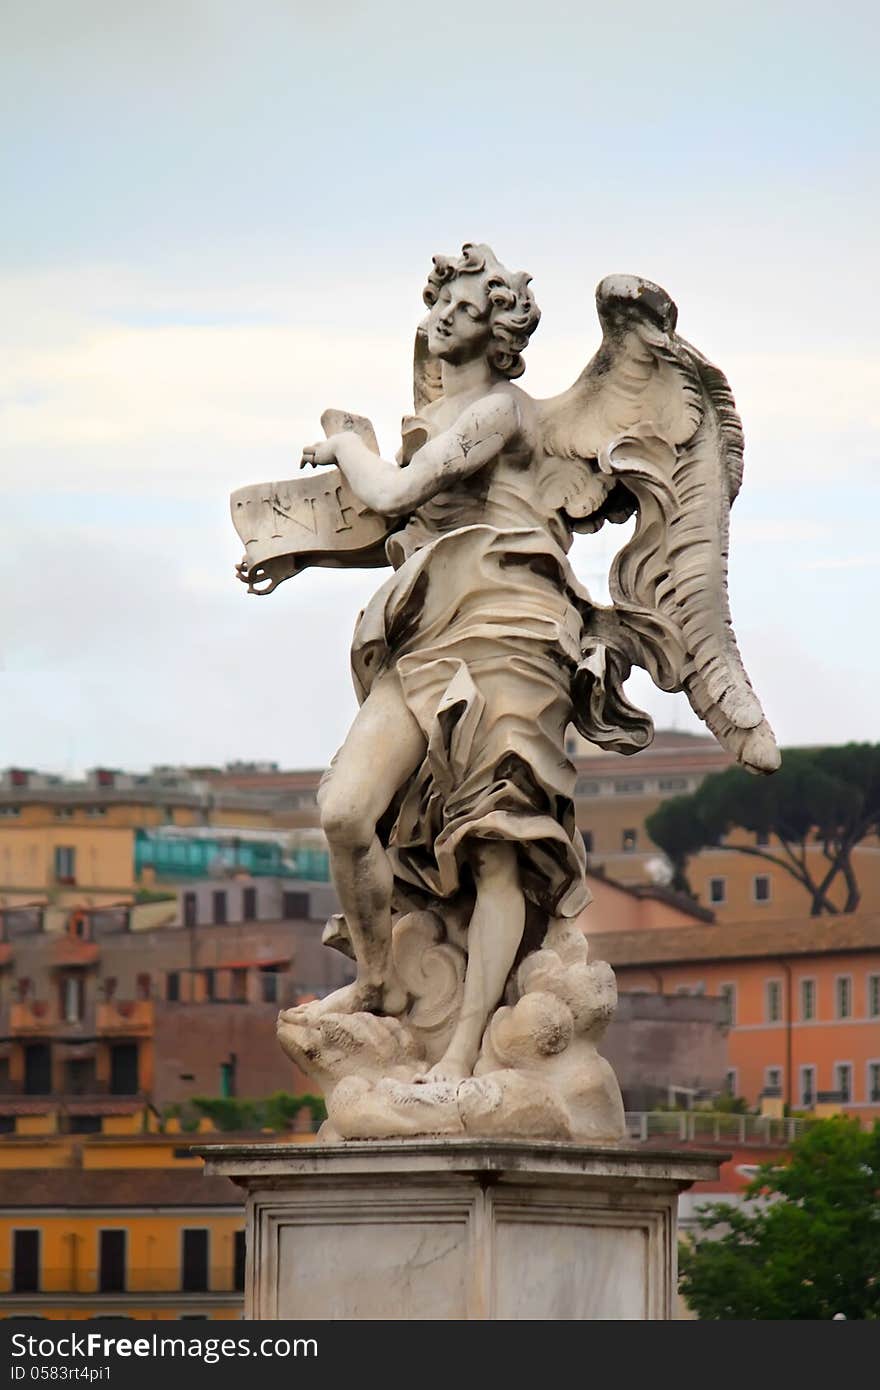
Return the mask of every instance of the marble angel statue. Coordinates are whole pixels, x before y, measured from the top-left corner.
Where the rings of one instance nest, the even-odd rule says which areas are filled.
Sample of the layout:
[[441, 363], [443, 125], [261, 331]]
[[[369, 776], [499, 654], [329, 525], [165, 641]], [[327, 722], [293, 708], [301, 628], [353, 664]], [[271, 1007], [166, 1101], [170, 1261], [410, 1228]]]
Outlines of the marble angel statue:
[[[329, 1138], [459, 1132], [614, 1138], [622, 1132], [622, 1111], [613, 1074], [594, 1049], [616, 1003], [610, 968], [587, 962], [586, 941], [573, 924], [589, 900], [583, 844], [573, 816], [575, 770], [564, 748], [569, 722], [595, 744], [630, 755], [651, 742], [652, 722], [628, 702], [622, 687], [635, 664], [664, 691], [682, 691], [717, 739], [751, 770], [772, 772], [779, 752], [737, 650], [726, 595], [728, 513], [741, 481], [744, 440], [726, 377], [676, 333], [677, 308], [661, 288], [634, 276], [610, 275], [597, 288], [602, 345], [572, 386], [552, 399], [534, 400], [515, 383], [524, 371], [523, 353], [540, 317], [527, 274], [507, 271], [486, 245], [466, 244], [457, 260], [436, 256], [423, 295], [429, 311], [416, 336], [414, 413], [405, 417], [397, 462], [382, 460], [368, 422], [332, 411], [322, 418], [329, 437], [303, 450], [302, 463], [322, 470], [344, 552], [298, 527], [305, 541], [291, 542], [297, 483], [241, 491], [232, 513], [246, 543], [260, 530], [241, 499], [249, 490], [275, 517], [261, 567], [251, 545], [239, 571], [245, 580], [286, 577], [306, 563], [385, 563], [392, 571], [358, 619], [351, 653], [360, 713], [321, 784], [318, 803], [342, 912], [329, 936], [357, 962], [357, 981], [334, 994], [280, 1016], [281, 1045], [328, 1091]], [[593, 603], [566, 559], [574, 534], [634, 517], [636, 530], [615, 559], [610, 577], [611, 607]]]

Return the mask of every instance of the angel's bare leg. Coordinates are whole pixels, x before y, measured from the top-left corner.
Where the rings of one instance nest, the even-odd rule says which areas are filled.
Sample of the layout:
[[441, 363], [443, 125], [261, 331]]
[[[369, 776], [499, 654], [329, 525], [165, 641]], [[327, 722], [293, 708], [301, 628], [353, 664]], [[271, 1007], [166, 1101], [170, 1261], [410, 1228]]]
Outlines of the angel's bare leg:
[[397, 675], [391, 671], [377, 681], [360, 710], [319, 796], [322, 828], [328, 840], [332, 873], [358, 964], [357, 981], [322, 1001], [322, 1012], [331, 1009], [346, 1012], [367, 1011], [397, 1014], [406, 1007], [406, 993], [394, 976], [391, 961], [391, 904], [393, 877], [388, 858], [376, 834], [376, 825], [397, 791], [424, 758], [425, 737], [404, 700]]
[[521, 941], [525, 922], [525, 901], [521, 890], [515, 846], [507, 842], [480, 842], [474, 863], [477, 891], [475, 907], [468, 929], [468, 955], [461, 1012], [445, 1054], [425, 1075], [424, 1080], [459, 1080], [472, 1074], [489, 1014], [500, 998]]

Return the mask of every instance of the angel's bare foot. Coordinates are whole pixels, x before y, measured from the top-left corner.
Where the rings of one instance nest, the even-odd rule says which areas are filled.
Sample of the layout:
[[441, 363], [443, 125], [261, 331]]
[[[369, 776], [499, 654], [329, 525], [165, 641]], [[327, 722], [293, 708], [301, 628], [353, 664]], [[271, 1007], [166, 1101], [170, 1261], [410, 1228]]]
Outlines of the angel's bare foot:
[[464, 1058], [451, 1054], [446, 1054], [425, 1073], [413, 1079], [418, 1083], [427, 1083], [441, 1081], [456, 1082], [469, 1078], [472, 1074], [472, 1068]]
[[321, 999], [304, 1004], [282, 1012], [280, 1018], [286, 1022], [297, 1023], [306, 1019], [313, 1020], [329, 1013], [351, 1014], [361, 1012], [396, 1016], [404, 1012], [408, 1001], [407, 994], [401, 985], [394, 979], [383, 985], [377, 985], [367, 981], [358, 980], [335, 991]]

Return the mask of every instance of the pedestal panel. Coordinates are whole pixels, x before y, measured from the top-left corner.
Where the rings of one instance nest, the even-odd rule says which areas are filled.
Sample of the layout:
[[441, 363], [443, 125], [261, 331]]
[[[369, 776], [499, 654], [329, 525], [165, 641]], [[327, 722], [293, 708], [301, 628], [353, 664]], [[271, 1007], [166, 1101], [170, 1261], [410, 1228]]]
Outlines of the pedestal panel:
[[247, 1190], [246, 1317], [275, 1319], [412, 1320], [478, 1319], [521, 1320], [663, 1319], [671, 1317], [676, 1284], [676, 1212], [678, 1193], [696, 1180], [716, 1178], [720, 1159], [713, 1155], [648, 1150], [634, 1145], [581, 1147], [567, 1144], [423, 1140], [334, 1146], [220, 1145], [202, 1148], [209, 1172], [228, 1176]]

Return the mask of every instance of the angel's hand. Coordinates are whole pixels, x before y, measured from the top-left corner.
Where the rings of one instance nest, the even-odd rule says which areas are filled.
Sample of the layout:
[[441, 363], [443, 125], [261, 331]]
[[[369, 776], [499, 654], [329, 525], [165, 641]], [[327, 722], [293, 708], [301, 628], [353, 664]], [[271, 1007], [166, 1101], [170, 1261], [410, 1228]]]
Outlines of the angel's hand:
[[338, 437], [334, 436], [303, 448], [300, 469], [307, 467], [305, 466], [317, 467], [336, 464], [337, 460], [336, 445]]

